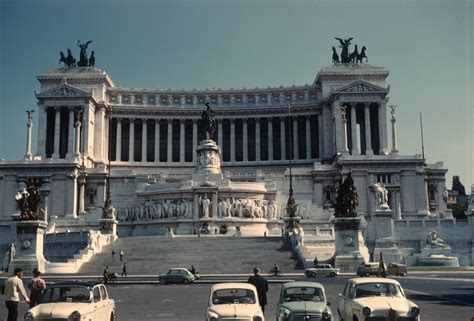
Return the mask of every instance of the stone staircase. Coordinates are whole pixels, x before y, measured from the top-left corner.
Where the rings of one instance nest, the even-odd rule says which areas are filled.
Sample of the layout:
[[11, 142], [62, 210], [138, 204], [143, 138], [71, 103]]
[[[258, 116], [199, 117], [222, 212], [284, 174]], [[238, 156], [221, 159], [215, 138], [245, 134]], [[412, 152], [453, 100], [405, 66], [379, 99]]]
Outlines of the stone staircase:
[[[284, 244], [280, 237], [252, 237], [190, 236], [177, 236], [173, 238], [160, 236], [141, 236], [139, 237], [126, 237], [120, 238], [114, 243], [106, 246], [88, 262], [80, 268], [78, 274], [97, 274], [101, 275], [105, 266], [109, 265], [112, 271], [121, 273], [124, 261], [127, 265], [127, 271], [129, 275], [154, 275], [167, 272], [170, 267], [184, 267], [189, 268], [192, 264], [200, 274], [226, 273], [239, 273], [250, 274], [255, 266], [259, 266], [265, 274], [276, 262], [282, 271], [288, 273], [301, 271], [302, 267], [292, 253], [290, 247]], [[120, 262], [119, 255], [120, 251], [124, 252], [123, 262]], [[111, 255], [113, 249], [116, 253], [114, 261]]]

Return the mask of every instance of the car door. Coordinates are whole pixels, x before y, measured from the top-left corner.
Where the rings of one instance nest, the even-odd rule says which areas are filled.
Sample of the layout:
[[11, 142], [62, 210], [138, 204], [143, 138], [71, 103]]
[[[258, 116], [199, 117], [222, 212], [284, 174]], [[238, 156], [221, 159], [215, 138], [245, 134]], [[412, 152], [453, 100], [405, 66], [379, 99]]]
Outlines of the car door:
[[95, 286], [93, 289], [93, 301], [94, 311], [91, 317], [92, 320], [104, 320], [102, 315], [101, 314], [103, 310], [103, 304], [101, 301], [101, 296], [99, 286]]
[[345, 301], [347, 300], [347, 296], [348, 290], [350, 286], [350, 282], [348, 282], [345, 287], [343, 293], [338, 296], [338, 310], [341, 317], [345, 320], [346, 320], [345, 313]]
[[355, 284], [351, 282], [351, 283], [348, 289], [348, 293], [345, 302], [345, 307], [344, 305], [345, 315], [344, 320], [352, 320], [353, 312], [353, 300], [355, 296]]
[[110, 320], [110, 317], [112, 309], [112, 303], [108, 296], [108, 293], [105, 286], [103, 285], [99, 285], [100, 289], [101, 296], [102, 310], [100, 314], [102, 317], [101, 321], [102, 320]]

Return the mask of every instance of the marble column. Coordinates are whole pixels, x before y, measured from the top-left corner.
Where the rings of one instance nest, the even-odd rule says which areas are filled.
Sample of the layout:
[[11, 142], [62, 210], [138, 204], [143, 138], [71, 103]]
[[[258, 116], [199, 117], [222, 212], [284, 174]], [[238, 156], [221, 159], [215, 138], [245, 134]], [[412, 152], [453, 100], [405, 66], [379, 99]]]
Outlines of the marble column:
[[180, 159], [180, 163], [184, 163], [185, 161], [185, 119], [183, 118], [184, 119], [180, 119]]
[[117, 129], [116, 136], [116, 161], [121, 161], [121, 152], [122, 134], [122, 120], [121, 118], [117, 118], [117, 126], [116, 131]]
[[322, 114], [318, 114], [317, 116], [318, 126], [318, 141], [319, 145], [318, 156], [320, 158], [322, 158], [324, 153], [324, 142], [323, 137], [324, 139], [323, 132], [323, 118]]
[[351, 105], [350, 103], [351, 109], [351, 135], [352, 145], [352, 149], [351, 151], [352, 155], [359, 155], [359, 151], [357, 139], [357, 128], [356, 109], [356, 103], [352, 103]]
[[144, 119], [142, 121], [142, 151], [141, 162], [147, 162], [147, 121], [148, 120]]
[[30, 160], [32, 159], [31, 145], [32, 137], [32, 130], [33, 122], [32, 111], [27, 111], [28, 116], [27, 127], [27, 134], [26, 147], [26, 151], [24, 157], [25, 159]]
[[285, 119], [286, 118], [282, 117], [280, 119], [280, 134], [281, 160], [286, 160], [286, 136], [285, 131], [286, 133], [285, 126]]
[[366, 155], [368, 156], [372, 156], [373, 152], [371, 142], [371, 132], [370, 127], [371, 129], [370, 116], [370, 108], [369, 110], [370, 103], [366, 102], [363, 104], [365, 105], [364, 109], [365, 127], [365, 131], [366, 151]]
[[260, 119], [262, 118], [255, 118], [255, 132], [256, 150], [256, 161], [260, 161], [261, 159], [261, 151], [260, 132]]
[[168, 119], [167, 122], [167, 162], [170, 163], [172, 162], [172, 121], [173, 121], [172, 119]]
[[85, 212], [85, 189], [86, 181], [85, 177], [80, 177], [79, 180], [79, 214], [84, 214]]
[[272, 117], [268, 117], [267, 120], [267, 124], [268, 140], [267, 138], [268, 146], [268, 159], [269, 161], [273, 161], [274, 157], [273, 156], [274, 152], [273, 151], [273, 124]]
[[192, 119], [193, 128], [192, 139], [192, 162], [195, 163], [196, 163], [197, 151], [196, 152], [197, 146], [198, 135], [197, 130], [197, 119]]
[[299, 159], [299, 148], [298, 143], [299, 139], [298, 134], [298, 116], [293, 116], [293, 152], [294, 154], [292, 159], [296, 160]]
[[334, 126], [333, 143], [335, 143], [336, 148], [336, 152], [342, 152], [343, 150], [343, 135], [344, 135], [342, 126], [343, 124], [341, 116], [340, 108], [340, 104], [341, 105], [339, 100], [335, 100], [333, 103], [332, 108], [332, 112], [334, 119]]
[[380, 102], [379, 109], [379, 128], [378, 133], [379, 131], [380, 151], [379, 149], [380, 154], [387, 154], [388, 149], [387, 146], [388, 146], [387, 139], [387, 117], [386, 102], [387, 101], [383, 100]]
[[80, 142], [81, 134], [81, 122], [79, 117], [75, 123], [75, 148], [74, 157], [77, 158], [80, 156], [80, 150], [81, 140]]
[[54, 138], [54, 151], [52, 157], [54, 159], [56, 159], [60, 157], [59, 151], [60, 139], [60, 109], [59, 107], [55, 107], [55, 119]]
[[348, 144], [347, 125], [346, 111], [343, 111], [341, 115], [342, 121], [342, 127], [343, 131], [342, 136], [343, 140], [342, 147], [342, 151], [344, 154], [348, 154], [349, 153]]
[[392, 145], [391, 154], [396, 154], [398, 153], [397, 138], [396, 127], [395, 108], [397, 106], [390, 106], [391, 110], [391, 114], [392, 132]]
[[45, 157], [46, 137], [47, 127], [46, 114], [46, 110], [43, 105], [39, 105], [38, 108], [38, 114], [39, 112], [38, 121], [37, 142], [37, 150], [36, 154], [37, 156], [41, 156], [43, 158]]
[[69, 112], [68, 132], [68, 134], [67, 153], [66, 158], [72, 158], [73, 156], [74, 133], [74, 109], [70, 107]]
[[130, 119], [129, 133], [129, 157], [128, 161], [130, 162], [134, 162], [134, 131], [135, 133], [134, 126], [134, 119]]
[[308, 115], [305, 116], [306, 124], [305, 122], [306, 136], [306, 159], [311, 159], [311, 129], [310, 116]]
[[219, 119], [218, 122], [218, 145], [222, 150], [223, 142], [223, 128], [222, 119]]
[[155, 163], [161, 162], [160, 161], [160, 121], [159, 119], [155, 119], [155, 142], [154, 148], [155, 146], [154, 155], [154, 159]]
[[235, 119], [231, 119], [230, 128], [230, 143], [231, 147], [230, 154], [230, 160], [231, 162], [235, 162], [235, 153], [236, 149], [235, 142], [236, 142], [235, 135]]
[[248, 129], [247, 122], [248, 122], [247, 118], [243, 118], [245, 119], [242, 119], [243, 140], [243, 162], [248, 162]]

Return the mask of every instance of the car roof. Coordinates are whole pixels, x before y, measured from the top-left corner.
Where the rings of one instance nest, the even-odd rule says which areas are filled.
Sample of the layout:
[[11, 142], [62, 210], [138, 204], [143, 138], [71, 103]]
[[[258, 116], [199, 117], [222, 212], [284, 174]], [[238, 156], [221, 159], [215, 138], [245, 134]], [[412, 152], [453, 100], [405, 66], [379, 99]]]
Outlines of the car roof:
[[377, 277], [373, 278], [362, 277], [358, 278], [353, 278], [349, 280], [356, 284], [373, 283], [388, 283], [400, 285], [401, 284], [397, 281], [393, 279], [387, 278], [381, 278]]
[[321, 283], [308, 281], [292, 281], [282, 284], [282, 289], [285, 289], [295, 287], [316, 287], [324, 289], [323, 285]]
[[72, 280], [70, 281], [64, 281], [56, 282], [49, 284], [48, 283], [49, 287], [64, 286], [79, 286], [91, 288], [98, 284], [100, 284], [99, 283], [92, 281], [84, 281], [76, 280]]
[[250, 290], [256, 291], [256, 289], [254, 285], [247, 283], [240, 282], [237, 282], [233, 283], [219, 283], [215, 284], [211, 287], [211, 291], [213, 291], [225, 289], [239, 288], [240, 289], [252, 289]]
[[168, 270], [184, 270], [188, 271], [188, 269], [186, 268], [171, 268]]

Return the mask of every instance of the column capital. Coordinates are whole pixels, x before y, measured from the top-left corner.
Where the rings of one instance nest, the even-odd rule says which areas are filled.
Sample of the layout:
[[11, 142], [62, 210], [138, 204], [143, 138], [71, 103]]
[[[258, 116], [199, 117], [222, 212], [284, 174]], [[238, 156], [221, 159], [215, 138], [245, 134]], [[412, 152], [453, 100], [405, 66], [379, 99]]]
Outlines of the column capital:
[[367, 108], [370, 107], [371, 102], [364, 102], [364, 106]]

